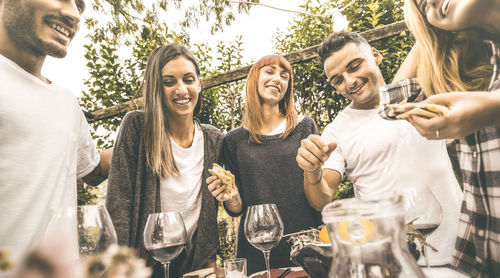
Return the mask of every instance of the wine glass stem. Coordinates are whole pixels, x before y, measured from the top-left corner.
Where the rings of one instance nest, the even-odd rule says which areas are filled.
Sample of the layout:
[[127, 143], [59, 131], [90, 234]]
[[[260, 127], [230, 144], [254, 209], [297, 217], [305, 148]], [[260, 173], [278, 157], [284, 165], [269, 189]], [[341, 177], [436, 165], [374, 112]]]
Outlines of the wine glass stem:
[[263, 251], [264, 256], [266, 265], [267, 273], [267, 278], [271, 278], [270, 265], [270, 251]]
[[425, 244], [423, 244], [422, 251], [425, 261], [427, 272], [427, 276], [428, 278], [432, 278], [430, 267], [429, 261], [427, 253], [427, 248]]
[[162, 263], [164, 270], [164, 276], [165, 278], [169, 278], [169, 268], [170, 262], [165, 262], [167, 263]]

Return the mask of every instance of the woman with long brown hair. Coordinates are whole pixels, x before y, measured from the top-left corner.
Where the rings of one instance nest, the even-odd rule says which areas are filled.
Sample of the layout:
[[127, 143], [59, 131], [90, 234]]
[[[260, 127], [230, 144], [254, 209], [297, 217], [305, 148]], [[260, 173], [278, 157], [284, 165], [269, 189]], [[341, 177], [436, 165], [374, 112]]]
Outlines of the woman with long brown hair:
[[[246, 99], [243, 126], [230, 131], [224, 138], [223, 157], [226, 168], [234, 174], [238, 191], [229, 196], [225, 192], [225, 188], [216, 177], [210, 177], [207, 182], [212, 193], [219, 201], [223, 201], [226, 209], [232, 215], [243, 213], [244, 220], [247, 206], [269, 203], [275, 203], [283, 220], [285, 234], [291, 233], [319, 226], [319, 215], [309, 204], [304, 193], [303, 178], [303, 171], [299, 168], [295, 158], [302, 139], [313, 133], [318, 134], [316, 125], [310, 117], [297, 115], [293, 99], [293, 73], [290, 63], [279, 55], [266, 55], [253, 65], [249, 72], [246, 85]], [[265, 262], [261, 252], [250, 244], [244, 236], [242, 219], [240, 226], [238, 240], [237, 256], [247, 258], [249, 274], [266, 269]], [[293, 266], [290, 260], [290, 245], [285, 238], [271, 252], [271, 267]]]
[[155, 264], [153, 277], [164, 277], [161, 268], [146, 251], [143, 244], [143, 232], [149, 214], [162, 211], [177, 211], [182, 215], [190, 242], [189, 248], [170, 264], [171, 277], [180, 277], [183, 273], [202, 268], [214, 258], [219, 243], [217, 224], [217, 202], [209, 192], [205, 180], [209, 175], [208, 170], [214, 162], [219, 161], [220, 150], [222, 146], [223, 135], [215, 127], [198, 122], [194, 117], [201, 110], [201, 98], [200, 69], [194, 57], [186, 47], [176, 43], [159, 46], [151, 54], [145, 69], [144, 80], [139, 91], [144, 100], [144, 111], [132, 111], [125, 116], [120, 127], [112, 158], [106, 205], [112, 218], [120, 244], [136, 248], [140, 257], [147, 259], [149, 265]]
[[414, 72], [421, 86], [406, 86], [412, 82], [405, 80], [391, 86], [397, 90], [386, 90], [391, 93], [382, 98], [388, 103], [396, 99], [423, 99], [422, 93], [429, 97], [423, 102], [444, 105], [450, 109], [448, 115], [429, 119], [417, 116], [411, 116], [407, 119], [422, 135], [429, 139], [458, 138], [457, 150], [464, 191], [464, 200], [460, 217], [460, 224], [452, 264], [473, 277], [497, 277], [500, 270], [500, 105], [500, 27], [500, 0], [405, 0], [405, 16], [411, 31], [417, 39], [417, 46], [410, 59], [413, 63], [405, 62], [403, 71], [411, 76]]

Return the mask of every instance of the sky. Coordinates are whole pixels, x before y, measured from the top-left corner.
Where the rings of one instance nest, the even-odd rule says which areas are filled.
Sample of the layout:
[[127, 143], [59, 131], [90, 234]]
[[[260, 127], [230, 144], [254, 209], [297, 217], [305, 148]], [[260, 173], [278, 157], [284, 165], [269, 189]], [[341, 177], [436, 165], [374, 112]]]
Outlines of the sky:
[[[279, 30], [285, 31], [296, 14], [277, 10], [258, 5], [251, 8], [250, 13], [237, 16], [236, 21], [214, 36], [210, 35], [209, 29], [201, 27], [195, 28], [190, 32], [192, 44], [204, 42], [208, 44], [215, 50], [218, 41], [226, 41], [230, 42], [234, 41], [237, 36], [241, 35], [243, 42], [243, 63], [257, 60], [261, 57], [275, 52], [273, 45], [272, 38]], [[81, 96], [81, 91], [84, 89], [83, 82], [89, 76], [84, 57], [85, 51], [83, 46], [87, 32], [84, 24], [82, 24], [79, 31], [69, 46], [67, 56], [62, 59], [47, 57], [46, 61], [42, 70], [42, 74], [54, 82], [66, 88], [78, 97]], [[304, 11], [299, 6], [304, 0], [262, 0], [259, 2], [269, 5], [285, 9], [297, 11]]]

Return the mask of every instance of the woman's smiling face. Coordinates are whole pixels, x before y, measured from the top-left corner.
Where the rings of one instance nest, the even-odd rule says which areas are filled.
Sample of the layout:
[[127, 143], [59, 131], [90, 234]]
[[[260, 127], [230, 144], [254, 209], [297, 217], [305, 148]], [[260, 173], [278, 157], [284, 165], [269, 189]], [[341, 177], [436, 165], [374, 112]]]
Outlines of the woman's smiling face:
[[480, 23], [483, 17], [489, 13], [494, 1], [500, 1], [498, 0], [414, 0], [418, 8], [426, 17], [429, 23], [438, 28], [445, 30], [461, 30], [473, 27], [482, 27]]
[[170, 61], [162, 68], [163, 95], [163, 101], [169, 116], [175, 119], [185, 117], [192, 117], [198, 100], [200, 89], [200, 83], [194, 64], [188, 59], [182, 56], [180, 56]]
[[288, 83], [290, 78], [290, 74], [278, 64], [272, 65], [267, 65], [261, 68], [259, 72], [258, 87], [258, 93], [263, 103], [274, 105], [278, 105], [287, 91], [288, 87]]

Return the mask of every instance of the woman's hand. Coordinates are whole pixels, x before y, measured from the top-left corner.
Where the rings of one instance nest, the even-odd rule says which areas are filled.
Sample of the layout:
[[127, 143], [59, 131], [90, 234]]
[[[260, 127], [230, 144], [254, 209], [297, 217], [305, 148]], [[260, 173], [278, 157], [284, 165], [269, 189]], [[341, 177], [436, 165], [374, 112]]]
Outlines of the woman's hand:
[[[211, 193], [217, 200], [222, 202], [230, 200], [234, 200], [235, 198], [239, 199], [239, 193], [237, 189], [236, 188], [230, 189], [228, 187], [228, 185], [224, 184], [223, 183], [221, 179], [220, 179], [216, 176], [212, 175], [206, 179], [207, 185], [208, 183], [208, 188]], [[226, 193], [229, 191], [230, 193], [231, 194]]]
[[[222, 202], [226, 202], [226, 206], [231, 212], [236, 213], [240, 213], [242, 209], [242, 203], [240, 195], [238, 190], [236, 187], [228, 190], [228, 185], [223, 184], [221, 179], [216, 176], [212, 175], [206, 179], [206, 183], [208, 184], [208, 188], [211, 193], [218, 201]], [[226, 193], [229, 191], [231, 193]]]
[[444, 105], [450, 109], [450, 114], [446, 117], [442, 116], [428, 119], [413, 115], [407, 119], [417, 130], [420, 134], [428, 139], [453, 139], [460, 138], [489, 126], [496, 126], [500, 125], [500, 94], [496, 93], [482, 92], [454, 92], [445, 94], [433, 95], [423, 102]]

